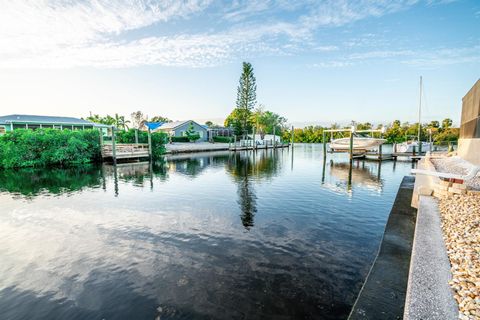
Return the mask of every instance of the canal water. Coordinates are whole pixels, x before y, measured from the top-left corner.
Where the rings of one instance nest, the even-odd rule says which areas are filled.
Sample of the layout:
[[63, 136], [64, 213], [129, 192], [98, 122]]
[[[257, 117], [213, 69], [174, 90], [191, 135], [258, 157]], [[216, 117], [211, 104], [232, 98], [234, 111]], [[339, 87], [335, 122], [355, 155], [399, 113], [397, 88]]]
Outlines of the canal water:
[[328, 155], [324, 164], [321, 144], [295, 145], [294, 151], [288, 149], [233, 153], [221, 152], [171, 156], [152, 165], [146, 163], [94, 166], [66, 169], [0, 171], [0, 319], [319, 319], [346, 319], [375, 257], [387, 219], [402, 177], [409, 174], [412, 164], [389, 161], [381, 163], [355, 160], [350, 175], [347, 155]]

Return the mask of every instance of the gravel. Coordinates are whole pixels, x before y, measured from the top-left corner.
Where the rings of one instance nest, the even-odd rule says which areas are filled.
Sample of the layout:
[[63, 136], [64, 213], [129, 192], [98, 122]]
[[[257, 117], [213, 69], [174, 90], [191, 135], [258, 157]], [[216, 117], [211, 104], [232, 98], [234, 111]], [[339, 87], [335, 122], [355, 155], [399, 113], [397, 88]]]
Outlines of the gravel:
[[[480, 319], [480, 197], [477, 195], [452, 195], [440, 200], [439, 206], [441, 214], [443, 235], [449, 258], [451, 265], [451, 270], [453, 278], [449, 284], [455, 293], [454, 297], [458, 304], [459, 308], [459, 319]], [[446, 166], [444, 162], [438, 167]]]

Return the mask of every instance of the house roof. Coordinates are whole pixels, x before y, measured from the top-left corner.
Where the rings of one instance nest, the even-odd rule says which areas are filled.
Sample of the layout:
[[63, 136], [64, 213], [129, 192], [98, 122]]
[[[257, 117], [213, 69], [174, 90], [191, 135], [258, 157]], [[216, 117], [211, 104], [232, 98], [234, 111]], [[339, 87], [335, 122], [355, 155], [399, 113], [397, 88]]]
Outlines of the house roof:
[[159, 128], [162, 129], [173, 129], [179, 126], [191, 121], [192, 120], [187, 120], [185, 121], [178, 121], [165, 123]]
[[86, 120], [70, 117], [45, 116], [33, 115], [26, 115], [12, 114], [14, 115], [0, 116], [0, 124], [21, 123], [39, 123], [46, 124], [44, 123], [53, 124], [57, 123], [61, 124], [84, 125], [97, 125]]
[[154, 130], [163, 125], [166, 122], [146, 122], [144, 123], [150, 130]]

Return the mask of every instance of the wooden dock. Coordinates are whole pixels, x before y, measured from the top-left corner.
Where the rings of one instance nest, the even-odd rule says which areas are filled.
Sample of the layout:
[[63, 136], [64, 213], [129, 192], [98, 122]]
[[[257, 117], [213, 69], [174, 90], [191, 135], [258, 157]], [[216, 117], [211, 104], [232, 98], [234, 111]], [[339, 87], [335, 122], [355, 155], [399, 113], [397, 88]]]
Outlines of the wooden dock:
[[102, 157], [105, 159], [110, 159], [108, 158], [120, 160], [125, 159], [135, 159], [146, 158], [150, 157], [149, 146], [148, 144], [122, 144], [116, 143], [115, 145], [109, 144], [104, 144], [102, 147]]

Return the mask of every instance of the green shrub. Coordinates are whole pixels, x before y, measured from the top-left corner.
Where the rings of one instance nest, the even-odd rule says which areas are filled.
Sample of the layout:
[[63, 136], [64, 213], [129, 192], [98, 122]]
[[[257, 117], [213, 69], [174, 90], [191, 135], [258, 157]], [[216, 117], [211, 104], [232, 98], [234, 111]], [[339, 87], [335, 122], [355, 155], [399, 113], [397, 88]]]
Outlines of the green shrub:
[[152, 156], [154, 159], [158, 159], [159, 157], [165, 153], [165, 145], [168, 141], [168, 137], [166, 133], [160, 132], [156, 132], [151, 134], [152, 148]]
[[69, 131], [71, 130], [41, 129], [35, 131], [24, 129], [17, 129], [0, 136], [0, 167], [6, 168], [27, 167], [64, 166], [87, 163], [100, 160], [101, 158], [101, 152], [99, 134], [98, 130]]
[[188, 142], [190, 141], [188, 137], [186, 136], [179, 136], [181, 137], [172, 136], [171, 139], [172, 142]]
[[224, 143], [228, 143], [233, 142], [234, 137], [220, 136], [214, 136], [213, 139], [214, 142]]

